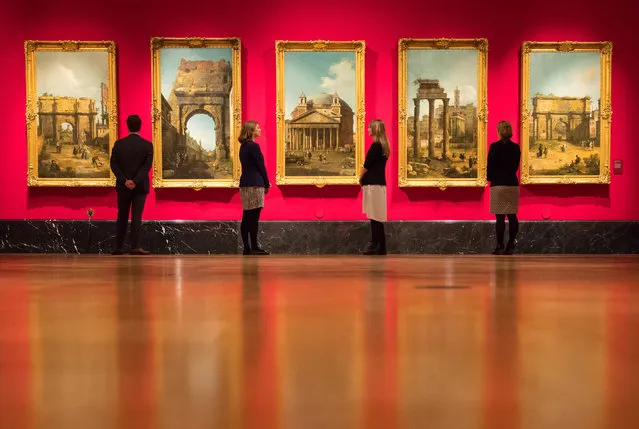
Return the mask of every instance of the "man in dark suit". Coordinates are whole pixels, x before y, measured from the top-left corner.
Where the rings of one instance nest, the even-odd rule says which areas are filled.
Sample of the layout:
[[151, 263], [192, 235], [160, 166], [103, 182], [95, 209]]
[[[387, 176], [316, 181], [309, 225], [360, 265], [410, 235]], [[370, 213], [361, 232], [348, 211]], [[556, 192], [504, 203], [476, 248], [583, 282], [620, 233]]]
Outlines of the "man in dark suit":
[[145, 255], [151, 253], [139, 247], [139, 234], [145, 201], [150, 189], [149, 174], [153, 161], [153, 145], [138, 134], [141, 128], [141, 118], [137, 115], [130, 115], [126, 121], [130, 134], [126, 137], [115, 142], [110, 159], [110, 167], [116, 177], [116, 189], [118, 196], [118, 211], [116, 241], [116, 247], [112, 254], [122, 256], [129, 215], [131, 211], [131, 255]]

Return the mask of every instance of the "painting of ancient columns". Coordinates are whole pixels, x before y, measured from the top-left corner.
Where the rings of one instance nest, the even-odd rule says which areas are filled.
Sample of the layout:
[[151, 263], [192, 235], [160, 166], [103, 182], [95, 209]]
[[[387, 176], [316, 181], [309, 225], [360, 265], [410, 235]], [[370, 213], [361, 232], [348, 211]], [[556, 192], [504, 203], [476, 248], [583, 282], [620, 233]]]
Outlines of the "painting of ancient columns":
[[109, 186], [113, 184], [109, 164], [110, 149], [117, 138], [117, 108], [115, 82], [115, 46], [113, 42], [54, 42], [26, 41], [25, 48], [27, 71], [27, 115], [29, 159], [28, 186]]
[[357, 184], [357, 168], [363, 163], [363, 70], [364, 42], [278, 42], [276, 46], [277, 53], [278, 103], [278, 184]]
[[521, 126], [522, 164], [522, 183], [610, 183], [609, 151], [610, 115], [610, 59], [612, 48], [610, 43], [542, 43], [526, 42], [522, 50], [522, 99], [524, 103]]
[[239, 175], [239, 164], [237, 160], [237, 138], [241, 126], [240, 109], [241, 86], [240, 71], [240, 43], [238, 39], [166, 39], [156, 38], [152, 40], [153, 64], [153, 108], [155, 154], [154, 187], [229, 187], [238, 185]]
[[399, 168], [399, 186], [434, 186], [442, 188], [454, 186], [485, 186], [485, 149], [486, 135], [485, 130], [486, 108], [486, 60], [487, 42], [483, 39], [401, 39], [399, 43]]

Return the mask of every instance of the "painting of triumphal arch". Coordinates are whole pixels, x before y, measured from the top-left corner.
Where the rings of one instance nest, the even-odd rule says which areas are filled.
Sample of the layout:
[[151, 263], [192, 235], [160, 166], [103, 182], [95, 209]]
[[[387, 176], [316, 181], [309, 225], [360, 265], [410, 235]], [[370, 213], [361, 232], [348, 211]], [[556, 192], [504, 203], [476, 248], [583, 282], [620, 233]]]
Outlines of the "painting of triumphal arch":
[[153, 113], [155, 153], [154, 187], [229, 187], [238, 185], [240, 167], [237, 158], [237, 139], [241, 125], [240, 39], [172, 39], [154, 38], [152, 42], [153, 64]]
[[483, 39], [400, 39], [399, 47], [399, 186], [433, 186], [443, 188], [455, 186], [485, 186], [486, 106], [486, 67], [487, 41]]
[[363, 160], [364, 98], [364, 42], [359, 41], [351, 42], [298, 42], [278, 41], [276, 45], [277, 65], [277, 139], [278, 143], [277, 168], [277, 184], [313, 184], [317, 186], [328, 184], [356, 184]]
[[28, 90], [27, 111], [29, 158], [28, 186], [106, 186], [112, 184], [109, 162], [110, 149], [116, 138], [117, 126], [117, 106], [115, 98], [115, 45], [111, 42], [49, 42], [27, 41], [25, 45]]
[[612, 48], [609, 43], [535, 43], [526, 42], [522, 50], [522, 94], [523, 106], [521, 129], [522, 163], [522, 183], [610, 183], [609, 153], [610, 149], [610, 59]]

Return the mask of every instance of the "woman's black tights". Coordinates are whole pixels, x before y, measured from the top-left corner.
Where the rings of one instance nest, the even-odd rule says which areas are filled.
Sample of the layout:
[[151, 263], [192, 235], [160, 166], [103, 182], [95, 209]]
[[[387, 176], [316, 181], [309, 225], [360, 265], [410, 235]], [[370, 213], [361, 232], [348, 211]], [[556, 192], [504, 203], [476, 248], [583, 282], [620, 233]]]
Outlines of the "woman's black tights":
[[509, 226], [509, 243], [514, 244], [516, 236], [518, 232], [519, 227], [518, 220], [516, 214], [510, 214], [506, 215], [500, 214], [496, 214], [496, 234], [498, 246], [502, 248], [504, 247], [505, 224], [505, 220], [508, 216]]
[[244, 251], [250, 251], [259, 249], [258, 241], [257, 241], [259, 226], [259, 219], [262, 208], [258, 208], [250, 210], [244, 210], [243, 212], [241, 224], [241, 233], [244, 249]]
[[373, 247], [383, 252], [386, 252], [386, 239], [385, 232], [384, 223], [371, 219], [371, 232]]

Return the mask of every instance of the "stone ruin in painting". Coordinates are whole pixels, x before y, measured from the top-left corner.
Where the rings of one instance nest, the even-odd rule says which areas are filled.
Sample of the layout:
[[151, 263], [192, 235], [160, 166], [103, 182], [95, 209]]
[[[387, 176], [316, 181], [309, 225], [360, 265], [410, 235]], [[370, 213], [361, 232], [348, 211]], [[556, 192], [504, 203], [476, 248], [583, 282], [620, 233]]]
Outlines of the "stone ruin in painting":
[[89, 98], [78, 98], [63, 96], [55, 96], [46, 93], [38, 98], [38, 124], [37, 133], [38, 155], [38, 175], [42, 178], [109, 178], [109, 136], [108, 85], [101, 83], [101, 112], [99, 116], [95, 99]]
[[[474, 104], [460, 105], [460, 90], [455, 88], [452, 106], [448, 95], [437, 79], [417, 79], [419, 87], [412, 101], [414, 106], [413, 115], [407, 118], [408, 166], [408, 178], [477, 178], [477, 108]], [[424, 100], [427, 104], [427, 113], [422, 116], [422, 107]]]
[[[230, 148], [231, 125], [230, 120], [230, 95], [232, 87], [232, 66], [228, 61], [223, 59], [216, 61], [210, 60], [194, 61], [182, 60], [177, 70], [175, 81], [168, 100], [162, 96], [162, 156], [163, 178], [168, 179], [212, 179], [231, 178], [233, 172]], [[211, 151], [204, 149], [201, 144], [188, 134], [188, 121], [197, 114], [208, 115], [215, 123], [216, 148]]]
[[536, 94], [532, 99], [532, 113], [529, 124], [529, 150], [530, 174], [539, 175], [600, 175], [600, 158], [599, 154], [600, 138], [599, 109], [591, 110], [591, 97], [558, 97], [551, 94]]

